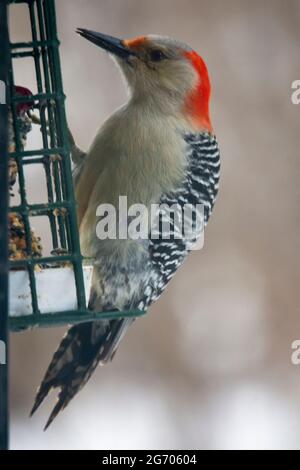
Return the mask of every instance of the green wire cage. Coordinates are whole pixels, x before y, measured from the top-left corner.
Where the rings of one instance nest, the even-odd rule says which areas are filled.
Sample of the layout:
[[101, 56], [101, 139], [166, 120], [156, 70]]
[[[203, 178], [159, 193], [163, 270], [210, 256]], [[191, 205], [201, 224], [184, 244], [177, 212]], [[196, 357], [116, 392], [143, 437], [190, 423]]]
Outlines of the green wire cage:
[[[32, 327], [55, 326], [99, 319], [141, 315], [141, 311], [127, 312], [100, 312], [90, 311], [87, 306], [88, 294], [86, 289], [77, 223], [76, 204], [73, 187], [68, 130], [64, 105], [65, 99], [62, 83], [54, 0], [0, 0], [0, 85], [5, 84], [6, 93], [0, 105], [0, 238], [0, 340], [8, 350], [8, 331], [15, 331]], [[40, 293], [38, 279], [41, 271], [50, 271], [55, 268], [72, 270], [74, 282], [75, 307], [56, 311], [47, 311], [41, 304], [43, 292]], [[14, 8], [21, 4], [27, 8], [31, 32], [31, 41], [14, 43], [9, 41], [8, 22], [9, 4], [17, 4]], [[8, 354], [0, 366], [0, 449], [8, 448]], [[24, 145], [22, 122], [20, 118], [20, 107], [27, 109], [34, 107], [38, 114], [42, 145], [38, 148], [28, 150]], [[27, 196], [27, 184], [25, 168], [38, 164], [43, 170], [47, 198], [46, 202], [30, 203]], [[36, 93], [30, 94], [19, 94], [14, 79], [15, 61], [30, 57], [34, 69]], [[21, 283], [28, 285], [29, 311], [22, 310], [22, 303], [16, 316], [10, 316], [8, 279], [13, 282], [12, 273], [21, 273]], [[45, 216], [49, 223], [52, 249], [49, 256], [43, 256], [35, 251], [34, 244], [36, 237], [31, 226], [31, 221], [38, 216]], [[18, 222], [18, 229], [23, 238], [22, 243], [25, 256], [9, 258], [10, 232], [7, 225], [8, 216], [15, 217]], [[9, 169], [13, 163], [18, 181], [19, 203], [14, 205], [9, 199]], [[14, 148], [8, 147], [10, 132], [14, 138]], [[59, 282], [56, 276], [52, 277], [52, 283]]]

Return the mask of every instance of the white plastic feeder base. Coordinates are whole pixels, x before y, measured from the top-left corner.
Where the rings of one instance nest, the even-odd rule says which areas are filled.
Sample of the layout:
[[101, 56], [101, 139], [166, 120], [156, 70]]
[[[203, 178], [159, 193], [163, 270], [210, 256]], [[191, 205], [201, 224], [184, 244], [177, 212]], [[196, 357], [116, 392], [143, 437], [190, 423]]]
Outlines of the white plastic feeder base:
[[[37, 296], [39, 309], [41, 313], [50, 313], [74, 310], [78, 308], [74, 272], [72, 267], [46, 268], [36, 272], [35, 273]], [[10, 316], [15, 317], [33, 314], [32, 309], [29, 276], [27, 271], [24, 270], [10, 271], [9, 282], [9, 294]], [[84, 266], [83, 270], [85, 290], [85, 295], [88, 303], [90, 294], [93, 270], [93, 266]]]

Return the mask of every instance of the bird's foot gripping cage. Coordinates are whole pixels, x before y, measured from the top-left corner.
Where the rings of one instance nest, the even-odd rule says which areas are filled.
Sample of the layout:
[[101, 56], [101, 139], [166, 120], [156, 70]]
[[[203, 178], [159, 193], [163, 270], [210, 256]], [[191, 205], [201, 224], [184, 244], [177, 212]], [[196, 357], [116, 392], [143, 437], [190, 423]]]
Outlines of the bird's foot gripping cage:
[[[2, 100], [0, 106], [0, 243], [0, 278], [1, 282], [0, 303], [0, 344], [7, 345], [7, 331], [37, 326], [47, 326], [101, 319], [141, 315], [141, 311], [127, 312], [91, 312], [87, 307], [92, 267], [84, 267], [80, 250], [70, 157], [68, 131], [65, 112], [57, 33], [54, 0], [0, 0], [0, 96]], [[31, 37], [30, 41], [14, 43], [9, 41], [7, 12], [11, 3], [16, 10], [22, 3], [27, 9]], [[0, 393], [0, 448], [6, 448], [8, 431], [7, 380], [7, 357], [1, 362]], [[42, 168], [46, 195], [46, 201], [29, 202], [27, 174], [27, 168]], [[33, 85], [36, 90], [32, 92], [15, 82], [15, 62], [26, 58], [31, 61], [35, 79]], [[32, 227], [32, 220], [42, 216], [48, 222], [51, 248], [47, 256], [42, 255], [39, 238]], [[29, 149], [26, 141], [32, 122], [39, 122], [41, 144]], [[15, 193], [17, 184], [18, 202], [8, 196], [9, 188]], [[10, 283], [10, 294], [8, 295], [8, 276]], [[9, 231], [6, 223], [9, 215]], [[38, 113], [38, 118], [33, 113], [33, 109]]]

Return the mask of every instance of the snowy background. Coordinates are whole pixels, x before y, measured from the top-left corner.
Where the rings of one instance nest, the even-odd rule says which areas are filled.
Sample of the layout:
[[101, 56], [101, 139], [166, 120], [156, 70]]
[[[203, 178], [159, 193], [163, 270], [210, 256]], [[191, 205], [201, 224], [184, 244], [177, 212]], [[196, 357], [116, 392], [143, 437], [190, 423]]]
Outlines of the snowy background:
[[[300, 106], [291, 104], [291, 82], [300, 78], [300, 0], [150, 0], [59, 0], [57, 4], [58, 28], [69, 124], [80, 147], [87, 148], [103, 119], [124, 101], [126, 92], [117, 68], [104, 53], [75, 34], [76, 27], [83, 27], [126, 38], [148, 33], [162, 34], [177, 37], [194, 47], [206, 59], [213, 85], [212, 118], [222, 153], [222, 176], [219, 196], [212, 219], [206, 231], [204, 249], [193, 253], [160, 300], [150, 310], [148, 316], [136, 322], [125, 339], [113, 363], [106, 368], [98, 369], [88, 384], [45, 433], [41, 430], [55, 401], [53, 395], [32, 419], [28, 418], [36, 390], [65, 328], [39, 330], [11, 335], [11, 444], [13, 449], [195, 449], [300, 448], [300, 368], [291, 364], [291, 342], [300, 338], [299, 261]], [[11, 9], [11, 39], [15, 42], [30, 39], [25, 7], [14, 5]], [[19, 62], [16, 71], [16, 82], [34, 90], [33, 63], [28, 59]], [[36, 174], [30, 174], [27, 181], [34, 196], [41, 194], [43, 184]], [[32, 145], [38, 137], [37, 129], [31, 136]]]

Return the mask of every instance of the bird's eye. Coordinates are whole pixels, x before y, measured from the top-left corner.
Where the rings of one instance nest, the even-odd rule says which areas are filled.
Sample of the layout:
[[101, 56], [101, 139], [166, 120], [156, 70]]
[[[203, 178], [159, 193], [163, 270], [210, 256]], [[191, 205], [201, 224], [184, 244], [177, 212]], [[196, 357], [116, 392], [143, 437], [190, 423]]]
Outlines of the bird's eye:
[[150, 60], [154, 62], [158, 62], [166, 58], [166, 57], [162, 51], [157, 49], [157, 50], [155, 49], [150, 52]]

